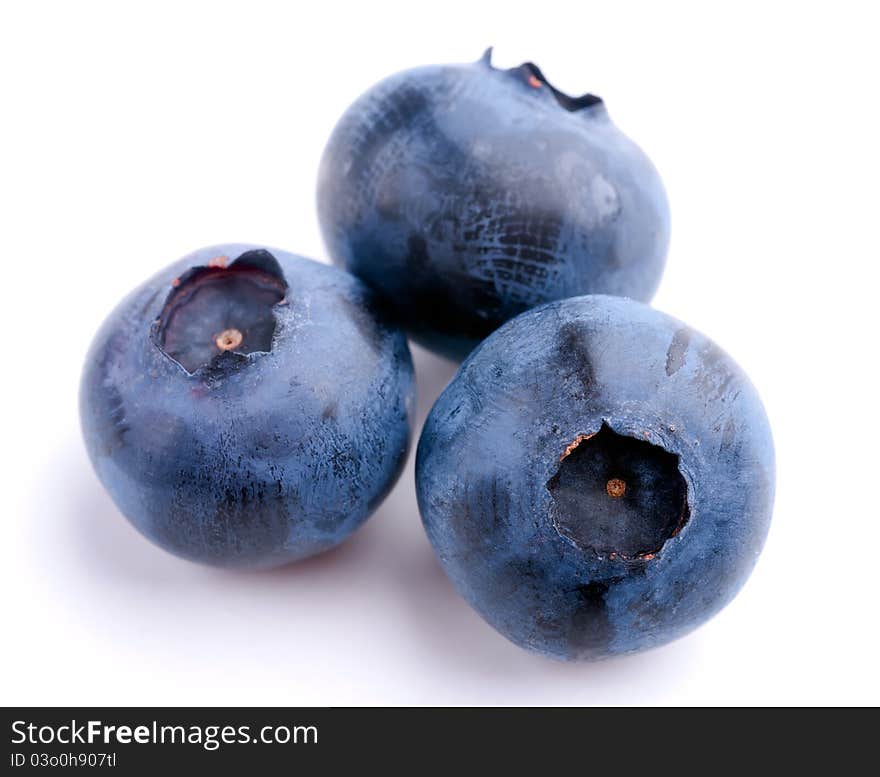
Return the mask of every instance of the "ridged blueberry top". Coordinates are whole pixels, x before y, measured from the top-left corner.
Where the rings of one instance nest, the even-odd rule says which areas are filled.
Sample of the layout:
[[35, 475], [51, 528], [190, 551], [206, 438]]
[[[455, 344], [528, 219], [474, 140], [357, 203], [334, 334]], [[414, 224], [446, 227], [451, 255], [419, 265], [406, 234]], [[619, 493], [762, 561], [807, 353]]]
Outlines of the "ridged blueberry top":
[[509, 70], [497, 69], [486, 58], [471, 64], [422, 67], [394, 75], [369, 90], [347, 110], [332, 133], [321, 162], [318, 186], [318, 205], [322, 231], [332, 259], [367, 281], [386, 298], [417, 339], [448, 355], [460, 358], [501, 323], [525, 310], [555, 299], [587, 293], [617, 294], [647, 301], [654, 294], [664, 266], [669, 234], [669, 210], [661, 180], [647, 156], [611, 122], [603, 103], [595, 97], [569, 98], [555, 90], [531, 63]]
[[[183, 276], [224, 256], [230, 262], [256, 246], [234, 244], [202, 249], [165, 268], [125, 298], [102, 325], [89, 351], [81, 385], [81, 413], [86, 445], [100, 477], [123, 511], [140, 530], [175, 553], [210, 562], [269, 565], [307, 555], [333, 544], [368, 516], [394, 481], [407, 447], [413, 386], [411, 361], [403, 333], [388, 324], [373, 304], [371, 293], [355, 278], [337, 269], [271, 248], [288, 288], [283, 301], [272, 308], [276, 320], [269, 350], [221, 353], [191, 373], [158, 346], [156, 328], [167, 301]], [[241, 529], [243, 540], [233, 539], [232, 528]]]
[[[562, 657], [592, 657], [640, 649], [665, 642], [693, 628], [727, 603], [746, 579], [765, 540], [774, 492], [774, 455], [770, 429], [757, 393], [739, 366], [712, 341], [673, 318], [632, 300], [594, 295], [555, 302], [519, 316], [490, 336], [463, 364], [430, 413], [420, 441], [417, 460], [418, 497], [426, 529], [446, 569], [466, 598], [499, 630], [521, 645]], [[586, 546], [596, 530], [567, 526], [551, 491], [562, 460], [578, 441], [600, 432], [604, 425], [618, 435], [645, 441], [674, 456], [687, 488], [688, 519], [656, 552], [634, 559]]]

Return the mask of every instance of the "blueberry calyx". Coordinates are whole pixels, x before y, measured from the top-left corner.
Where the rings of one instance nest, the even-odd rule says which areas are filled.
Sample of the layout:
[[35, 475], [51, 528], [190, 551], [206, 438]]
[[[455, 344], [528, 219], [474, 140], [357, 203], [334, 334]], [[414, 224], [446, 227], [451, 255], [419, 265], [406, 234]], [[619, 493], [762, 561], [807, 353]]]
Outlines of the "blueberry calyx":
[[508, 71], [525, 80], [528, 85], [535, 89], [548, 88], [560, 107], [569, 112], [575, 112], [603, 104], [602, 98], [589, 92], [579, 96], [571, 96], [559, 90], [549, 82], [537, 65], [531, 62], [527, 62]]
[[[560, 106], [567, 111], [574, 112], [604, 104], [602, 98], [589, 92], [579, 96], [571, 96], [554, 87], [543, 74], [539, 67], [532, 62], [526, 62], [517, 67], [511, 68], [506, 71], [535, 89], [547, 88]], [[496, 69], [492, 64], [493, 47], [488, 47], [479, 61], [494, 70]]]
[[606, 422], [597, 433], [578, 435], [561, 454], [559, 468], [546, 484], [553, 501], [553, 522], [558, 533], [582, 549], [591, 551], [598, 557], [613, 560], [646, 562], [656, 557], [665, 543], [679, 533], [689, 518], [687, 484], [679, 468], [679, 456], [647, 441], [614, 432]]
[[275, 307], [285, 301], [288, 289], [281, 267], [271, 253], [263, 249], [244, 252], [230, 263], [227, 256], [216, 256], [203, 266], [192, 267], [174, 280], [162, 310], [151, 330], [151, 340], [166, 355], [191, 375], [209, 367], [236, 365], [246, 362], [249, 355], [271, 352], [276, 326]]

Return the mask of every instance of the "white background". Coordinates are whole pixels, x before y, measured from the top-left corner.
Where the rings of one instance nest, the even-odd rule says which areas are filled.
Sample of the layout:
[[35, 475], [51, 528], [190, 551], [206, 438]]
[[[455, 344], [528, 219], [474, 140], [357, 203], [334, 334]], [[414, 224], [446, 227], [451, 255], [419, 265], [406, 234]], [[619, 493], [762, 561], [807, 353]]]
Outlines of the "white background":
[[[0, 13], [0, 267], [2, 271], [2, 463], [0, 702], [11, 704], [585, 704], [799, 704], [880, 703], [877, 624], [880, 547], [877, 303], [880, 220], [877, 21], [869, 4], [500, 2], [433, 3], [79, 2], [5, 2]], [[666, 181], [674, 218], [669, 266], [655, 304], [709, 334], [741, 362], [764, 397], [778, 446], [778, 497], [767, 548], [745, 590], [721, 615], [686, 639], [646, 654], [592, 665], [559, 665], [522, 652], [492, 631], [458, 598], [434, 560], [417, 516], [411, 460], [396, 490], [368, 524], [336, 552], [271, 573], [232, 573], [193, 566], [155, 549], [127, 525], [93, 476], [78, 434], [77, 387], [84, 354], [95, 329], [121, 296], [163, 265], [199, 246], [226, 241], [262, 242], [325, 260], [313, 204], [317, 163], [329, 131], [353, 97], [390, 72], [425, 63], [475, 60], [492, 43], [500, 67], [533, 59], [561, 90], [602, 94], [613, 119], [650, 154]], [[415, 348], [421, 422], [453, 367]]]

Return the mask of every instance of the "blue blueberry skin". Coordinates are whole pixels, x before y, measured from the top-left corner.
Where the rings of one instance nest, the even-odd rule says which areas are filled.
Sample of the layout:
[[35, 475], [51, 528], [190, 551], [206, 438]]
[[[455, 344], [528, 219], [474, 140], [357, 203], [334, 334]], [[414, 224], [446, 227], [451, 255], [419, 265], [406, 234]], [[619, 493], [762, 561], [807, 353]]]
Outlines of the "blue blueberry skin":
[[334, 261], [360, 277], [385, 297], [416, 341], [451, 358], [460, 359], [501, 323], [528, 309], [558, 299], [585, 294], [615, 294], [649, 302], [657, 287], [664, 267], [670, 229], [668, 204], [660, 176], [644, 153], [614, 126], [601, 99], [590, 94], [570, 98], [552, 87], [532, 62], [506, 71], [491, 66], [490, 51], [477, 63], [416, 68], [387, 78], [359, 98], [342, 117], [329, 140], [320, 167], [317, 202], [323, 236]]
[[651, 648], [684, 635], [724, 607], [744, 584], [761, 550], [769, 526], [774, 490], [774, 449], [768, 421], [756, 391], [738, 365], [708, 338], [670, 317], [636, 301], [601, 295], [567, 299], [524, 313], [492, 334], [464, 363], [431, 412], [420, 439], [417, 456], [417, 494], [425, 528], [445, 570], [465, 599], [498, 631], [522, 647], [559, 659], [593, 659]]
[[[82, 430], [93, 468], [120, 510], [142, 534], [166, 550], [190, 560], [225, 567], [269, 568], [316, 554], [343, 541], [376, 509], [399, 475], [408, 449], [414, 382], [410, 355], [404, 334], [386, 322], [374, 306], [371, 292], [347, 272], [288, 253], [235, 243], [202, 249], [167, 267], [127, 296], [102, 325], [88, 352], [80, 392]], [[226, 331], [244, 332], [240, 345], [224, 351], [239, 335], [222, 340]]]

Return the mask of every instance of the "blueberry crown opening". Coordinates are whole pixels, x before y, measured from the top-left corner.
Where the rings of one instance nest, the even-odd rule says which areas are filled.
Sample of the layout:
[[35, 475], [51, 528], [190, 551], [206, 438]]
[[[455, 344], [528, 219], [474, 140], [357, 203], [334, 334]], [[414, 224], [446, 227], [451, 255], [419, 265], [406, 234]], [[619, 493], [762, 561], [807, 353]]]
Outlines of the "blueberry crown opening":
[[588, 93], [578, 96], [571, 96], [555, 88], [546, 78], [538, 66], [528, 61], [514, 70], [520, 74], [530, 86], [537, 89], [544, 87], [550, 90], [559, 105], [567, 111], [573, 112], [603, 103], [602, 99], [595, 95]]
[[[588, 93], [578, 96], [571, 96], [555, 88], [547, 79], [537, 65], [531, 62], [527, 62], [506, 71], [535, 89], [547, 88], [560, 106], [567, 111], [573, 112], [603, 104], [601, 97]], [[479, 61], [491, 69], [496, 69], [492, 64], [492, 56], [493, 50], [490, 46], [485, 51]]]
[[579, 436], [563, 452], [558, 470], [546, 484], [554, 505], [554, 524], [557, 531], [583, 549], [589, 549], [601, 558], [647, 561], [655, 557], [667, 541], [678, 534], [689, 518], [686, 482], [679, 468], [679, 456], [641, 439], [618, 434], [604, 423], [596, 434]]
[[268, 251], [258, 249], [243, 253], [231, 264], [226, 256], [217, 256], [204, 266], [194, 267], [173, 281], [171, 290], [153, 329], [153, 340], [164, 353], [191, 374], [209, 365], [225, 353], [243, 355], [271, 351], [276, 326], [275, 307], [285, 300], [288, 288], [277, 260]]

